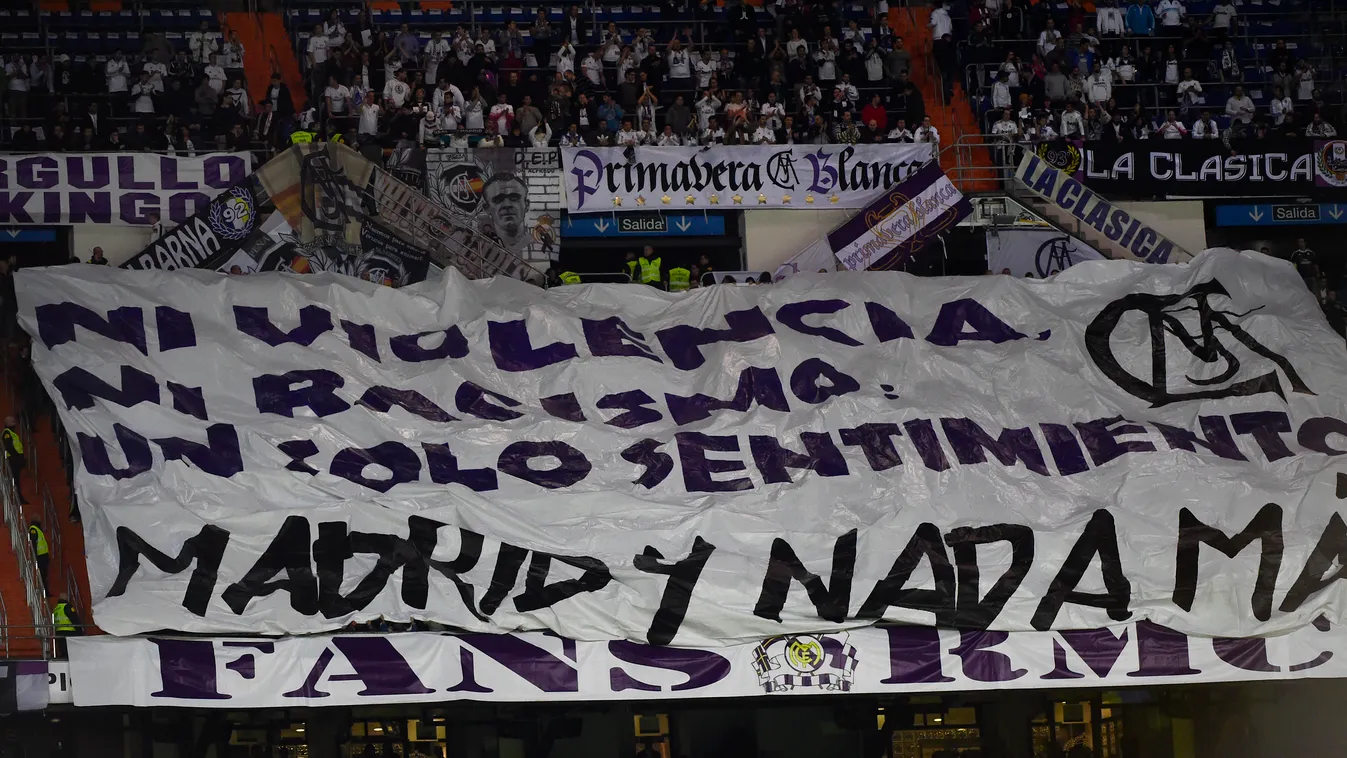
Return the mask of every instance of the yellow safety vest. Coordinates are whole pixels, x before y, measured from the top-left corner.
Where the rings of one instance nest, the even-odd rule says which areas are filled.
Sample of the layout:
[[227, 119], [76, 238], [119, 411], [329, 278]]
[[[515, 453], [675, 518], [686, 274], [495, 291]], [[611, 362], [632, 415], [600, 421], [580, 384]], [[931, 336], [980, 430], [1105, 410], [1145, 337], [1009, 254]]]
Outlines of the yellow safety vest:
[[[23, 455], [24, 449], [20, 436], [16, 432], [9, 428], [5, 428], [0, 434], [12, 444], [15, 454]], [[5, 455], [8, 455], [7, 450]]]
[[311, 143], [313, 140], [315, 135], [311, 132], [301, 130], [292, 133], [290, 136], [291, 143], [296, 144]]
[[628, 275], [633, 281], [637, 281], [637, 275], [638, 261], [633, 260], [625, 262]]
[[581, 276], [571, 271], [561, 272], [559, 277], [563, 284], [576, 284], [581, 283]]
[[40, 528], [34, 525], [29, 525], [29, 533], [36, 536], [37, 552], [38, 557], [49, 553], [49, 545], [44, 533]]
[[660, 271], [662, 259], [658, 257], [652, 260], [644, 257], [637, 259], [641, 269], [640, 274], [640, 281], [644, 284], [661, 282], [661, 275]]
[[53, 609], [52, 614], [56, 632], [75, 632], [76, 628], [69, 616], [67, 610], [68, 604], [63, 602], [57, 604]]
[[686, 291], [689, 287], [691, 271], [681, 267], [676, 267], [669, 270], [668, 274], [670, 291]]

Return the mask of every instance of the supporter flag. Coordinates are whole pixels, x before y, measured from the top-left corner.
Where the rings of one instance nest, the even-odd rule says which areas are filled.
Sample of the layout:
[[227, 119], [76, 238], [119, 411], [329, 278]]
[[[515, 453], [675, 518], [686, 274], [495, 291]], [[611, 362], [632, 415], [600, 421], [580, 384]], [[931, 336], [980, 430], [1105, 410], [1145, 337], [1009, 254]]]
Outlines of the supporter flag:
[[952, 227], [972, 212], [970, 203], [949, 180], [938, 164], [932, 161], [911, 174], [907, 179], [885, 192], [851, 219], [828, 235], [828, 242], [841, 267], [853, 270], [885, 270], [899, 268], [908, 257], [922, 248], [938, 235]]
[[49, 693], [48, 668], [46, 661], [0, 661], [0, 714], [10, 714], [20, 711], [41, 710], [47, 708]]

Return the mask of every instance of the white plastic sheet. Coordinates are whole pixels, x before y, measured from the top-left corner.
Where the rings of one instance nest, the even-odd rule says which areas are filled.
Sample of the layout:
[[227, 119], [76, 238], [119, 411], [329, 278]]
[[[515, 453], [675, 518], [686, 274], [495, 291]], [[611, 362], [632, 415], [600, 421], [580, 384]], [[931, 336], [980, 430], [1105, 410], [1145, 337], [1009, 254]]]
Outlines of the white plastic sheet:
[[475, 631], [553, 630], [567, 637], [707, 646], [863, 626], [879, 619], [989, 630], [1089, 629], [1148, 620], [1197, 636], [1269, 635], [1343, 618], [1347, 539], [1336, 458], [1347, 446], [1347, 355], [1286, 263], [1231, 251], [1209, 251], [1187, 266], [1086, 261], [1045, 282], [998, 277], [923, 280], [898, 273], [800, 274], [775, 287], [711, 287], [680, 296], [636, 286], [588, 285], [543, 291], [513, 280], [467, 281], [453, 274], [398, 291], [333, 276], [226, 277], [208, 271], [132, 272], [80, 266], [19, 272], [20, 320], [35, 338], [34, 360], [77, 445], [95, 623], [117, 635], [169, 628], [208, 633], [298, 633], [337, 629], [354, 620], [426, 618]]

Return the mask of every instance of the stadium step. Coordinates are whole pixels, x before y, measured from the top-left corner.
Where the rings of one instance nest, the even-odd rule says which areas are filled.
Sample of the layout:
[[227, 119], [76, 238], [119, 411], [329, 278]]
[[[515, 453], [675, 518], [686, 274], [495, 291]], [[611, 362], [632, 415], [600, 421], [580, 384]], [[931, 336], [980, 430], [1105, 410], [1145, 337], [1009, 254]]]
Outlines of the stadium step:
[[[941, 136], [943, 151], [947, 151], [941, 160], [952, 181], [964, 192], [993, 191], [1000, 189], [990, 151], [978, 136], [979, 130], [970, 102], [957, 82], [954, 88], [954, 97], [948, 105], [944, 105], [939, 74], [927, 70], [932, 54], [933, 37], [929, 26], [931, 7], [891, 8], [888, 21], [895, 35], [903, 38], [905, 46], [914, 55], [910, 78], [923, 97], [926, 113]], [[965, 158], [955, 171], [955, 151], [947, 149], [958, 144]], [[912, 124], [908, 126], [915, 131], [918, 125]]]
[[220, 14], [220, 22], [226, 36], [230, 30], [237, 32], [245, 50], [244, 67], [250, 97], [256, 102], [265, 99], [272, 72], [279, 72], [290, 91], [296, 110], [302, 110], [307, 102], [307, 90], [304, 85], [290, 40], [279, 13], [262, 13], [230, 12]]

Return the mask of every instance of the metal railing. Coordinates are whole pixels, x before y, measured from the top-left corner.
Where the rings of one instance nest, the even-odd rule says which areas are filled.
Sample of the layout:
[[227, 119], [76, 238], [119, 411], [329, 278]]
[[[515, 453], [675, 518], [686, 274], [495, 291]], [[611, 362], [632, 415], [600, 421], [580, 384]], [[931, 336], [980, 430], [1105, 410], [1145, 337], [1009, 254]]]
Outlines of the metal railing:
[[[0, 505], [10, 536], [13, 553], [17, 560], [21, 582], [24, 588], [26, 599], [37, 629], [50, 625], [50, 615], [46, 602], [46, 592], [38, 575], [36, 560], [7, 459], [0, 455]], [[41, 637], [44, 655], [50, 653], [50, 637]]]

